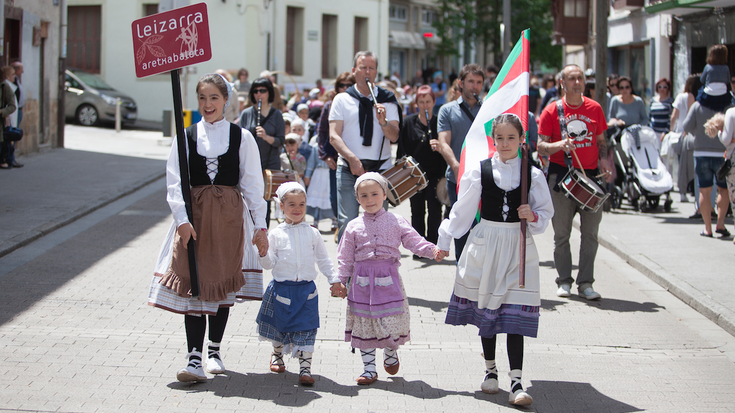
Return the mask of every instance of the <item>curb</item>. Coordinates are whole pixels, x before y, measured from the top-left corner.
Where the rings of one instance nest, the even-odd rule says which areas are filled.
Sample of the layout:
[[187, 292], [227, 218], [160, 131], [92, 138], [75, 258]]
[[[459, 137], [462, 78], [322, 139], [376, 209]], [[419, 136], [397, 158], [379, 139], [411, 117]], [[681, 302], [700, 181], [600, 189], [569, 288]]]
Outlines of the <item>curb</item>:
[[[691, 284], [668, 272], [662, 267], [650, 260], [644, 255], [626, 250], [620, 241], [616, 241], [614, 237], [604, 234], [601, 230], [598, 236], [598, 243], [623, 259], [634, 268], [662, 287], [689, 306], [712, 321], [731, 335], [735, 336], [735, 312], [723, 306], [695, 288]], [[578, 219], [574, 219], [573, 224], [578, 231], [580, 225]]]
[[109, 204], [135, 192], [161, 178], [165, 177], [165, 172], [163, 172], [152, 176], [135, 184], [122, 188], [119, 193], [99, 199], [96, 203], [79, 208], [71, 212], [65, 214], [55, 219], [14, 237], [6, 241], [0, 242], [0, 257], [5, 256], [18, 249], [31, 243], [40, 238], [81, 218]]

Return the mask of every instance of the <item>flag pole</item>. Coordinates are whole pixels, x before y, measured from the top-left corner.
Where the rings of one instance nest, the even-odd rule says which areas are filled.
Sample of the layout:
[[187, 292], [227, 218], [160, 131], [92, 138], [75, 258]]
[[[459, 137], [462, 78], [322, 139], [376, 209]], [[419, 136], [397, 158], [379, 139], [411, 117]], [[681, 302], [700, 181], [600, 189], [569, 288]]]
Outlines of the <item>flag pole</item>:
[[[521, 205], [528, 204], [528, 196], [529, 166], [528, 161], [529, 154], [528, 135], [528, 116], [523, 116], [520, 118], [525, 120], [523, 127], [524, 129], [524, 139], [521, 148]], [[519, 288], [524, 289], [525, 285], [526, 253], [527, 219], [520, 219], [520, 245], [519, 278]], [[530, 57], [525, 49], [522, 49], [521, 58], [526, 68], [528, 69]], [[527, 94], [521, 98], [526, 100], [526, 105], [522, 106], [528, 110], [528, 103], [529, 95]], [[521, 38], [519, 41], [523, 40], [525, 30], [521, 32]]]
[[[528, 175], [529, 171], [528, 164], [528, 144], [524, 142], [521, 146], [521, 205], [528, 204]], [[520, 241], [519, 281], [519, 288], [525, 288], [526, 244], [527, 220], [522, 218], [520, 221], [520, 230], [521, 234]]]

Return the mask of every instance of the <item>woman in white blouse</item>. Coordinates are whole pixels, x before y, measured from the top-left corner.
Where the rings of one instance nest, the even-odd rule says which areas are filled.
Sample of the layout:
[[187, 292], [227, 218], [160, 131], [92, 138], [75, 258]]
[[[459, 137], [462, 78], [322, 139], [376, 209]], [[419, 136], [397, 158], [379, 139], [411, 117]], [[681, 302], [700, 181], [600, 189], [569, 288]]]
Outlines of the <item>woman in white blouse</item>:
[[[202, 364], [203, 342], [209, 320], [209, 342], [206, 371], [215, 375], [225, 371], [220, 354], [220, 345], [231, 307], [246, 285], [244, 272], [250, 272], [262, 277], [253, 244], [257, 245], [259, 255], [266, 255], [268, 247], [265, 217], [266, 209], [263, 197], [263, 181], [257, 145], [250, 132], [224, 119], [224, 111], [232, 88], [219, 74], [207, 74], [200, 79], [196, 88], [202, 120], [186, 129], [186, 146], [192, 202], [193, 222], [189, 220], [182, 194], [177, 140], [173, 145], [166, 169], [168, 190], [167, 199], [173, 215], [174, 222], [161, 251], [149, 293], [149, 305], [184, 315], [188, 349], [188, 366], [177, 373], [177, 380], [202, 382], [207, 380]], [[187, 249], [189, 238], [195, 239], [200, 296], [192, 298]]]

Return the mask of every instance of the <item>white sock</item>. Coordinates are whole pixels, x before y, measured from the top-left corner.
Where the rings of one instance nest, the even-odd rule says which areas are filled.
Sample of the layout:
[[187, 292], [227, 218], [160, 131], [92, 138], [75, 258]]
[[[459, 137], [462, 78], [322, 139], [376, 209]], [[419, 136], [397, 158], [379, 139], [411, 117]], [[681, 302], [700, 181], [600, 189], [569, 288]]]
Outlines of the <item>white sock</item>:
[[284, 346], [282, 345], [277, 345], [279, 346], [274, 345], [273, 350], [274, 357], [273, 364], [282, 365], [284, 365], [283, 357], [282, 353]]
[[399, 363], [397, 352], [397, 350], [392, 349], [388, 348], [384, 348], [384, 364], [389, 366], [393, 366]]
[[218, 343], [210, 342], [208, 346], [208, 358], [214, 358], [222, 360], [221, 359], [219, 354], [220, 348], [220, 344], [222, 343]]
[[311, 374], [310, 368], [312, 363], [312, 353], [304, 351], [299, 351], [298, 354], [300, 366], [300, 371], [299, 375], [301, 376], [306, 375], [310, 376]]
[[486, 375], [485, 380], [490, 379], [498, 379], [497, 371], [496, 362], [495, 360], [485, 360], [486, 368]]
[[377, 371], [376, 369], [375, 362], [376, 348], [370, 349], [362, 349], [360, 350], [365, 372], [373, 373], [377, 375]]

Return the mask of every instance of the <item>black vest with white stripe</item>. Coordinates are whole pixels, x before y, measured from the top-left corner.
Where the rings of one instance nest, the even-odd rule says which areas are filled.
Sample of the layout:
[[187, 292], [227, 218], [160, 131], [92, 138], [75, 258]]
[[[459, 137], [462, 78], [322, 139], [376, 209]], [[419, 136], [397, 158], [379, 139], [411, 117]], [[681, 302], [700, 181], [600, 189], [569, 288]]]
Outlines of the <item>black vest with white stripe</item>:
[[[487, 220], [497, 222], [520, 222], [517, 209], [521, 204], [521, 185], [510, 191], [505, 191], [498, 187], [493, 178], [493, 171], [491, 158], [481, 161], [481, 182], [482, 186], [481, 203], [481, 218]], [[508, 214], [507, 219], [503, 219], [503, 209], [505, 196], [507, 195]], [[528, 190], [530, 193], [531, 183], [531, 166], [529, 162], [528, 181]]]
[[207, 185], [237, 186], [239, 182], [239, 152], [241, 141], [241, 132], [240, 127], [234, 124], [230, 124], [229, 148], [226, 152], [218, 157], [218, 170], [214, 180], [215, 181], [211, 181], [207, 172], [206, 157], [199, 155], [197, 151], [197, 123], [186, 128], [186, 133], [189, 150], [189, 163], [190, 183], [191, 187]]

